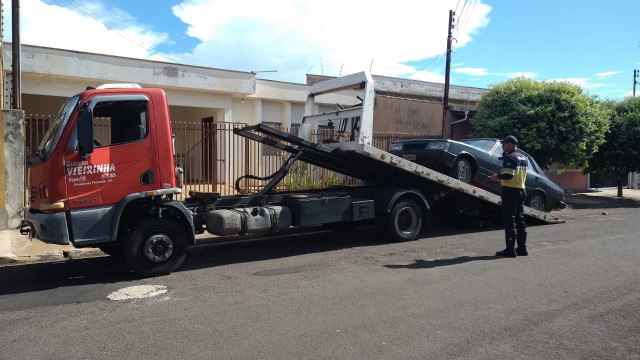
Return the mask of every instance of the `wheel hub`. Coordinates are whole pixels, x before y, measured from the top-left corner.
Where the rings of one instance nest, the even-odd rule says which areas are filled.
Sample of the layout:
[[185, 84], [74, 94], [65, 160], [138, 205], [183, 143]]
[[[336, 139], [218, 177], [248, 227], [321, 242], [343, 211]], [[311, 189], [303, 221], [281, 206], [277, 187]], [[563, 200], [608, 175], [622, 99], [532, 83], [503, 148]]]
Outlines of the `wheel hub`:
[[458, 180], [465, 182], [469, 182], [470, 181], [470, 177], [471, 171], [465, 163], [460, 163], [458, 167]]
[[169, 236], [162, 234], [154, 234], [147, 238], [144, 244], [143, 249], [143, 254], [147, 260], [153, 263], [160, 263], [165, 261], [170, 258], [173, 251], [174, 245], [172, 240]]
[[405, 207], [399, 212], [397, 220], [397, 226], [400, 231], [405, 234], [412, 232], [417, 220], [417, 216], [413, 209], [409, 207]]

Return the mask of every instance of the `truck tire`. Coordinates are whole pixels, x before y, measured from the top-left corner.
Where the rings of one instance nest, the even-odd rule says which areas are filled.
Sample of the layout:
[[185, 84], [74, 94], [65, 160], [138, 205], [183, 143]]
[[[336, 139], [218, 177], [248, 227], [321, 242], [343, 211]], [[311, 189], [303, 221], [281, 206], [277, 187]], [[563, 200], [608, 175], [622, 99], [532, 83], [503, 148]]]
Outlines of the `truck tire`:
[[176, 223], [170, 220], [163, 218], [144, 219], [124, 241], [124, 252], [125, 258], [130, 268], [138, 274], [145, 277], [169, 274], [180, 266], [185, 259], [187, 246], [186, 237], [183, 229]]
[[399, 242], [413, 240], [417, 237], [421, 229], [422, 223], [422, 215], [420, 207], [413, 200], [407, 199], [401, 199], [395, 203], [390, 214], [386, 216], [385, 223], [385, 229], [388, 236], [394, 241]]

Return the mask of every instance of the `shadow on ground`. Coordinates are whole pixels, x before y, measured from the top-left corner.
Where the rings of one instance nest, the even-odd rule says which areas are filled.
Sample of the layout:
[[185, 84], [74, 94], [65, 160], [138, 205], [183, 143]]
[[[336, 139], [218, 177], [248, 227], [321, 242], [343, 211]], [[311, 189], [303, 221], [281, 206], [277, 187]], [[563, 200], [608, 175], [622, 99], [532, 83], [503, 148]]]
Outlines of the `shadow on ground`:
[[385, 267], [394, 269], [398, 269], [402, 268], [407, 269], [425, 269], [444, 266], [455, 265], [475, 261], [497, 260], [508, 259], [504, 257], [492, 256], [460, 256], [460, 257], [448, 259], [426, 260], [417, 259], [414, 263], [405, 265], [384, 265]]
[[[213, 243], [195, 246], [189, 249], [189, 255], [177, 272], [181, 272], [232, 264], [267, 260], [360, 247], [384, 245], [387, 241], [382, 239], [378, 231], [373, 227], [357, 229], [351, 232], [338, 232], [323, 230], [312, 233], [223, 243]], [[73, 259], [58, 262], [17, 264], [0, 267], [0, 295], [27, 293], [55, 289], [100, 284], [110, 285], [141, 281], [141, 278], [131, 271], [122, 257], [105, 257]], [[421, 234], [421, 239], [459, 234], [498, 230], [497, 226], [448, 226], [440, 225]]]

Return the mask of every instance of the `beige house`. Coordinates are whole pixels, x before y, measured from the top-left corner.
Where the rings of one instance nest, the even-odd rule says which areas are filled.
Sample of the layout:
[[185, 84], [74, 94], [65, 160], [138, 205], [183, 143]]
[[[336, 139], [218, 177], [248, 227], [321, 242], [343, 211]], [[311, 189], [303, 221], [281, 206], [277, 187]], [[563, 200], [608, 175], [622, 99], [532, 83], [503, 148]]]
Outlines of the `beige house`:
[[[300, 122], [309, 85], [320, 80], [322, 76], [307, 75], [307, 84], [301, 84], [257, 79], [255, 73], [243, 72], [119, 57], [33, 46], [22, 45], [22, 104], [26, 114], [55, 114], [64, 99], [77, 93], [88, 87], [108, 83], [135, 83], [148, 87], [160, 87], [166, 90], [174, 121], [190, 121], [213, 117], [214, 122], [226, 122], [255, 124], [261, 122], [279, 123], [287, 127]], [[377, 94], [375, 120], [376, 131], [419, 133], [438, 135], [442, 133], [442, 106], [443, 84], [379, 76], [374, 76]], [[454, 113], [472, 110], [486, 90], [475, 88], [450, 86], [450, 108]], [[11, 45], [4, 45], [5, 92], [4, 105], [9, 109], [11, 81]], [[335, 108], [335, 98], [326, 98], [327, 110]], [[453, 121], [458, 120], [459, 114], [452, 116]]]
[[[309, 75], [305, 84], [258, 79], [254, 73], [144, 60], [26, 45], [21, 46], [21, 78], [22, 108], [26, 122], [25, 133], [14, 137], [25, 139], [28, 145], [32, 136], [47, 127], [46, 117], [55, 115], [64, 100], [88, 87], [109, 83], [136, 83], [144, 87], [161, 87], [167, 94], [175, 134], [178, 159], [193, 181], [205, 181], [213, 176], [217, 182], [230, 183], [239, 175], [252, 170], [249, 163], [239, 167], [230, 160], [239, 154], [238, 148], [230, 134], [232, 127], [262, 123], [290, 128], [299, 126], [304, 112], [304, 105], [310, 84], [322, 80], [323, 76]], [[373, 75], [376, 86], [376, 103], [374, 113], [374, 131], [442, 136], [460, 138], [466, 135], [465, 121], [486, 89], [451, 86], [449, 111], [443, 125], [443, 84], [379, 76]], [[4, 109], [11, 108], [12, 70], [11, 43], [2, 45], [4, 80]], [[351, 98], [335, 94], [318, 99], [317, 111], [332, 111], [337, 109], [337, 104], [348, 105]], [[259, 164], [250, 164], [261, 172], [274, 162], [273, 154], [261, 153]], [[21, 182], [17, 178], [7, 183], [7, 193], [22, 193], [8, 189]], [[24, 154], [11, 150], [10, 156], [23, 158]], [[46, 121], [34, 125], [39, 118]], [[245, 146], [242, 151], [246, 152], [250, 149]]]

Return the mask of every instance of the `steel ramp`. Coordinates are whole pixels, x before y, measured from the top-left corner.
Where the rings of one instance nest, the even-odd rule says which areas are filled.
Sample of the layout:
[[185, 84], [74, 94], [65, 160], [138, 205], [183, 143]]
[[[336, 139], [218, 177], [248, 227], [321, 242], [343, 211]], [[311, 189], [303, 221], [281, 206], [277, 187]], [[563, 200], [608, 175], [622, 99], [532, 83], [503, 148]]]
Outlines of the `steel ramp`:
[[[234, 129], [234, 133], [261, 143], [281, 149], [290, 153], [302, 152], [299, 159], [308, 163], [358, 179], [370, 184], [375, 185], [406, 187], [415, 187], [423, 190], [432, 196], [454, 191], [479, 200], [499, 206], [501, 205], [501, 196], [473, 185], [467, 184], [456, 179], [369, 145], [352, 142], [332, 143], [323, 144], [310, 142], [299, 137], [262, 124]], [[563, 219], [546, 212], [536, 210], [525, 206], [525, 215], [547, 223], [565, 223]]]

